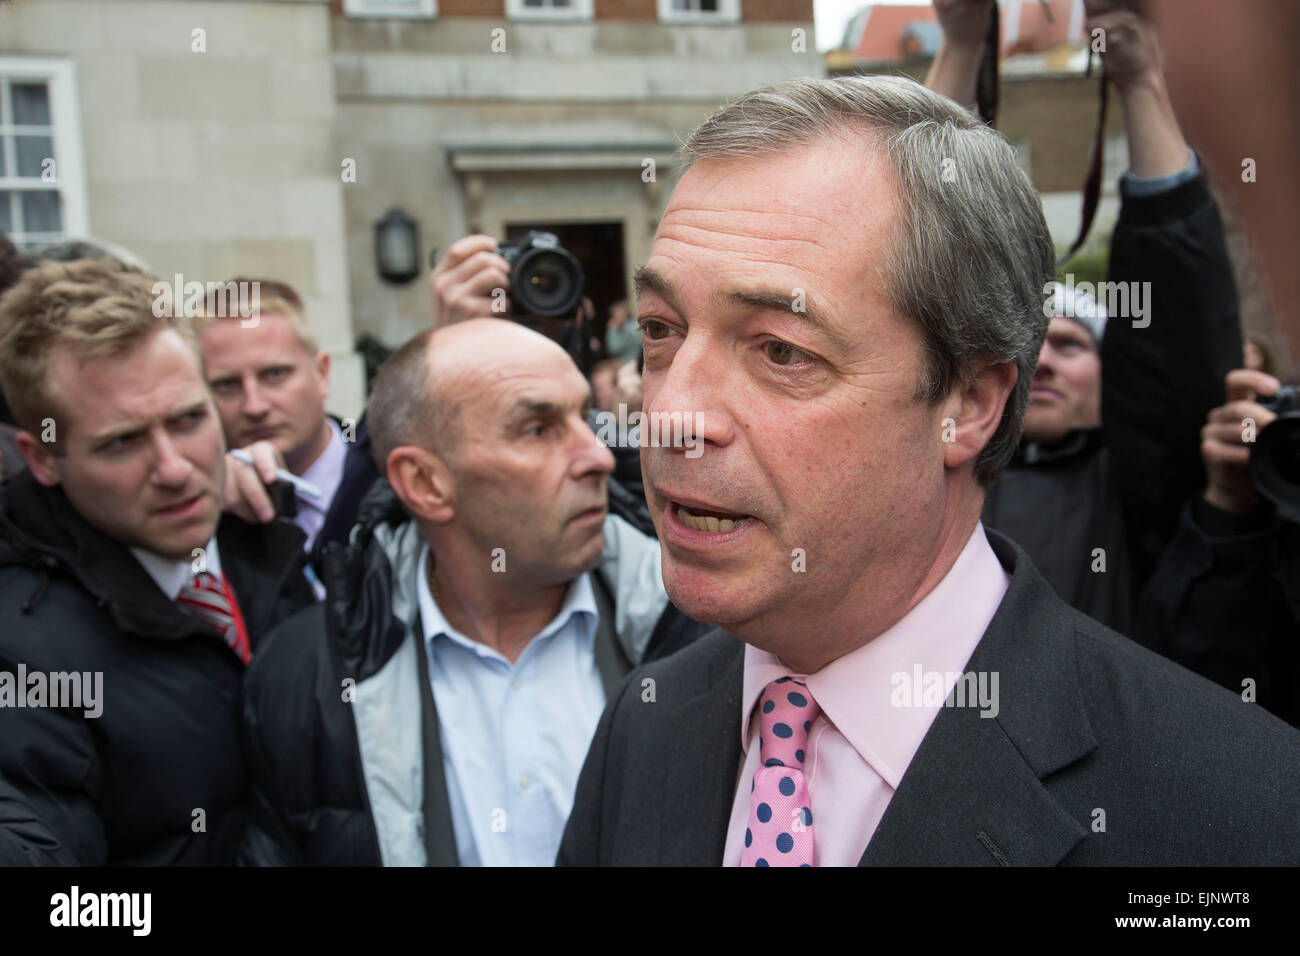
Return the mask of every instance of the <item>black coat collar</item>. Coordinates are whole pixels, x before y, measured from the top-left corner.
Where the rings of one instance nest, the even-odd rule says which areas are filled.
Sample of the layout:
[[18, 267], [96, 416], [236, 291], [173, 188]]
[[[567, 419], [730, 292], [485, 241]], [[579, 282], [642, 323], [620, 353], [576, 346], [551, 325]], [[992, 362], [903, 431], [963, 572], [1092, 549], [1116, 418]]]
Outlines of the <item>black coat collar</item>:
[[[0, 565], [23, 565], [45, 576], [63, 574], [76, 580], [98, 604], [108, 609], [120, 631], [147, 639], [178, 640], [195, 635], [210, 636], [213, 632], [166, 597], [127, 547], [94, 528], [75, 510], [61, 489], [44, 487], [27, 471], [0, 487]], [[276, 598], [290, 576], [300, 567], [303, 533], [294, 526], [281, 522], [253, 526], [224, 513], [217, 534], [223, 568], [238, 599], [251, 634], [259, 634], [270, 623]], [[44, 588], [37, 588], [25, 606], [34, 609]]]
[[1065, 462], [1090, 454], [1101, 449], [1104, 445], [1101, 427], [1086, 429], [1075, 429], [1068, 432], [1055, 442], [1045, 443], [1022, 441], [1017, 450], [1013, 459], [1013, 463], [1020, 466], [1044, 463]]

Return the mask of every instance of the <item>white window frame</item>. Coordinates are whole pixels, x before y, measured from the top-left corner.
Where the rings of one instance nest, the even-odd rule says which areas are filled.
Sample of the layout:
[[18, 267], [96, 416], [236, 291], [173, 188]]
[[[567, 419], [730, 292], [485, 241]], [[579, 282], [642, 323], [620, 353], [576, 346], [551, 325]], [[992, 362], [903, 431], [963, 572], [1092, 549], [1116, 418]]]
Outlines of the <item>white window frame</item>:
[[537, 7], [526, 7], [522, 0], [506, 0], [506, 17], [511, 20], [560, 21], [589, 21], [594, 19], [594, 0], [570, 0], [570, 5], [566, 9], [547, 6]]
[[708, 12], [695, 10], [689, 11], [673, 10], [672, 0], [657, 0], [659, 20], [664, 23], [681, 24], [699, 24], [740, 23], [740, 0], [718, 0], [718, 12]]
[[[81, 120], [75, 68], [71, 61], [50, 58], [17, 56], [0, 56], [0, 74], [8, 81], [38, 80], [48, 84], [57, 189], [60, 195], [62, 237], [83, 238], [91, 235], [87, 195]], [[22, 189], [30, 183], [30, 179], [7, 175], [0, 177], [0, 190]]]
[[401, 3], [394, 0], [344, 0], [343, 11], [346, 16], [357, 18], [384, 18], [431, 19], [437, 17], [437, 0], [418, 0], [414, 8], [408, 3]]

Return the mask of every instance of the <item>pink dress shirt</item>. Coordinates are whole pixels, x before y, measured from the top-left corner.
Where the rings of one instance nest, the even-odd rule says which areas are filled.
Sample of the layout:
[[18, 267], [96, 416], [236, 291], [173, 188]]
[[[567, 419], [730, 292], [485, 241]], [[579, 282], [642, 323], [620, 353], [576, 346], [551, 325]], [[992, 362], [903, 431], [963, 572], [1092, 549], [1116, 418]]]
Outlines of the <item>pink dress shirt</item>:
[[323, 493], [319, 499], [313, 499], [301, 493], [296, 494], [298, 509], [293, 521], [308, 536], [303, 549], [310, 554], [316, 538], [322, 528], [334, 496], [342, 480], [347, 450], [340, 428], [333, 420], [327, 418], [327, 423], [331, 431], [331, 440], [325, 449], [300, 477], [321, 489]]
[[811, 802], [817, 866], [857, 866], [904, 774], [942, 705], [933, 691], [929, 696], [913, 692], [928, 685], [927, 674], [942, 673], [945, 700], [988, 626], [1008, 587], [1009, 578], [988, 542], [982, 524], [978, 525], [951, 569], [938, 585], [896, 624], [872, 640], [808, 676], [793, 673], [772, 654], [749, 645], [745, 650], [741, 732], [742, 760], [725, 847], [724, 866], [739, 865], [748, 817], [751, 779], [759, 766], [759, 721], [752, 718], [759, 697], [770, 680], [789, 675], [805, 681], [822, 712], [809, 730], [805, 771]]

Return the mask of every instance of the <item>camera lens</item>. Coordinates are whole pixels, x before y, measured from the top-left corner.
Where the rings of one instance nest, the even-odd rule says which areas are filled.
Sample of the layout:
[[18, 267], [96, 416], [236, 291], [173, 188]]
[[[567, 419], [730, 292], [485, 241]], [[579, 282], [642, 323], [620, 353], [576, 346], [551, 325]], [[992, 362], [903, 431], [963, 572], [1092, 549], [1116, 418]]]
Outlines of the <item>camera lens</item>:
[[579, 264], [567, 251], [553, 248], [534, 248], [523, 255], [514, 267], [514, 291], [522, 313], [546, 317], [570, 316], [575, 310], [581, 298], [583, 278]]
[[1284, 433], [1273, 449], [1271, 467], [1283, 481], [1290, 485], [1300, 487], [1300, 430], [1293, 426]]
[[1292, 521], [1300, 521], [1300, 412], [1291, 411], [1283, 414], [1259, 432], [1249, 460], [1250, 475], [1259, 492], [1273, 502], [1282, 518]]

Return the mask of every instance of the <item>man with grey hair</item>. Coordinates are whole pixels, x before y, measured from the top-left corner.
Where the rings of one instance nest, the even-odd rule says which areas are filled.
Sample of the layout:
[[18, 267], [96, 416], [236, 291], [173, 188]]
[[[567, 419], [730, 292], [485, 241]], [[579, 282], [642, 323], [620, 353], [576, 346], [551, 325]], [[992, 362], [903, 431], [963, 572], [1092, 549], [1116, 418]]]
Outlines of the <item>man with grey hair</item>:
[[691, 412], [703, 417], [703, 455], [688, 459], [679, 448], [642, 448], [646, 495], [662, 544], [663, 580], [676, 606], [718, 628], [672, 657], [637, 669], [605, 710], [585, 765], [557, 861], [572, 865], [649, 864], [725, 865], [1242, 863], [1300, 861], [1300, 796], [1272, 782], [1300, 773], [1300, 736], [1270, 716], [1068, 608], [1014, 543], [980, 525], [984, 488], [1013, 453], [1044, 328], [1041, 292], [1052, 276], [1052, 249], [1037, 196], [1004, 139], [949, 101], [902, 77], [799, 79], [751, 92], [716, 112], [686, 143], [691, 162], [674, 190], [638, 280], [646, 413]]

